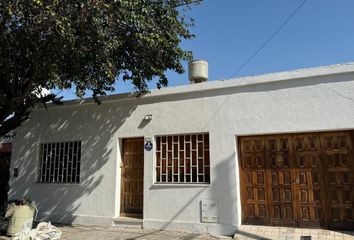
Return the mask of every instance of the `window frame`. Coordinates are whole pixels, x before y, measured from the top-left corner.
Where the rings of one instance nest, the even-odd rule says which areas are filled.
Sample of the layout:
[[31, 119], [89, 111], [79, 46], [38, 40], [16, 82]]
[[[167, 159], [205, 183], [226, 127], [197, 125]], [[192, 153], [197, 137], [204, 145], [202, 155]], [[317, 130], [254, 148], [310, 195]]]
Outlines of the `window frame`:
[[[67, 184], [72, 185], [81, 183], [81, 177], [82, 155], [82, 140], [71, 140], [69, 141], [55, 141], [41, 142], [37, 144], [38, 149], [37, 153], [37, 161], [38, 165], [37, 170], [36, 183], [43, 184]], [[63, 163], [62, 174], [66, 168], [66, 177], [63, 175], [59, 175], [60, 168], [58, 164]], [[44, 147], [45, 145], [48, 152], [49, 144], [51, 147], [55, 146], [54, 150], [51, 148], [51, 153], [45, 152]], [[50, 173], [54, 166], [53, 172], [56, 171], [57, 176], [50, 174], [47, 180], [47, 175], [48, 171]], [[43, 161], [46, 157], [45, 175], [43, 177]], [[69, 168], [70, 162], [76, 165]], [[49, 162], [49, 169], [48, 167], [48, 157], [51, 158], [49, 161], [53, 161], [53, 162]], [[57, 162], [59, 167], [55, 170]], [[53, 160], [53, 151], [54, 151], [54, 161]], [[73, 161], [76, 156], [76, 162]], [[75, 149], [75, 143], [76, 145], [76, 152]], [[58, 145], [59, 149], [57, 150]]]
[[[211, 183], [211, 173], [210, 150], [210, 132], [194, 132], [192, 133], [168, 134], [155, 135], [154, 161], [153, 168], [154, 173], [153, 176], [153, 184], [157, 186], [184, 186], [188, 185], [197, 186], [209, 186]], [[202, 143], [202, 150], [203, 154], [200, 158], [198, 151], [198, 144]], [[162, 173], [163, 164], [162, 162], [164, 158], [165, 164], [165, 181], [163, 178]], [[163, 144], [166, 144], [166, 154], [163, 158]], [[196, 142], [194, 149], [192, 146], [193, 136], [195, 136]], [[169, 158], [169, 150], [171, 153], [172, 164], [168, 164]], [[172, 138], [172, 149], [169, 149], [169, 138]], [[196, 152], [196, 162], [193, 163], [193, 151]], [[177, 158], [175, 158], [175, 143], [178, 146], [177, 151]], [[175, 172], [175, 161], [176, 159], [178, 164], [177, 169], [177, 175]], [[202, 161], [203, 172], [199, 171], [200, 165], [200, 161]], [[181, 159], [180, 155], [183, 151], [183, 164], [181, 164]], [[171, 179], [169, 179], [169, 168], [171, 168]], [[189, 144], [189, 156], [187, 153], [187, 144]], [[182, 137], [183, 148], [180, 147]], [[181, 176], [181, 168], [183, 168], [183, 176]], [[199, 180], [200, 175], [203, 179], [203, 182]], [[192, 179], [194, 174], [196, 174], [196, 179]], [[189, 140], [185, 137], [189, 135]], [[177, 137], [177, 141], [175, 141], [174, 137]], [[166, 138], [165, 142], [163, 142], [163, 138]], [[178, 181], [174, 181], [176, 176]], [[203, 137], [200, 141], [199, 136]], [[191, 177], [187, 180], [188, 175]], [[159, 140], [160, 142], [160, 149], [159, 146]], [[189, 166], [188, 166], [187, 162], [189, 162]], [[187, 169], [189, 167], [189, 172]]]

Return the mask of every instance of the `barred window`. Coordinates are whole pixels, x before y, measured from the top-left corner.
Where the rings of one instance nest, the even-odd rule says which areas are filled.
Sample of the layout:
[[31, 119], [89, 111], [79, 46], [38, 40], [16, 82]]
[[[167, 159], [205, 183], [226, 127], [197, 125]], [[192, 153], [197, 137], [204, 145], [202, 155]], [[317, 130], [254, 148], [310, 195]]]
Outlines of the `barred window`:
[[201, 134], [188, 134], [182, 135], [160, 136], [156, 137], [156, 183], [210, 183], [210, 172], [209, 137], [209, 133], [203, 133]]
[[44, 143], [40, 144], [39, 154], [40, 158], [39, 178], [38, 181], [42, 183], [80, 183], [80, 172], [81, 150], [81, 141], [69, 141], [71, 142], [66, 142]]

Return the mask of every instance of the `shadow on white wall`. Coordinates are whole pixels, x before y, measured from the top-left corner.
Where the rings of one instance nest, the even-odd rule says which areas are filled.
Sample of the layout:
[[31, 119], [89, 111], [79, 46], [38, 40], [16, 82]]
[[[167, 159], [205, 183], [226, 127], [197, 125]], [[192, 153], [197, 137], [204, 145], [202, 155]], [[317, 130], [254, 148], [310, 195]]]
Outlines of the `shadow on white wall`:
[[[104, 199], [106, 195], [99, 193], [105, 191], [112, 191], [111, 185], [115, 186], [115, 172], [112, 166], [116, 166], [116, 162], [107, 163], [112, 159], [112, 146], [117, 143], [113, 143], [113, 136], [119, 128], [135, 109], [137, 105], [129, 104], [115, 108], [113, 104], [103, 105], [92, 105], [88, 107], [83, 106], [73, 108], [69, 107], [60, 109], [56, 108], [37, 111], [33, 114], [33, 118], [26, 122], [18, 131], [14, 141], [13, 158], [10, 169], [19, 168], [19, 177], [11, 176], [9, 196], [10, 199], [23, 199], [24, 197], [32, 199], [38, 203], [39, 218], [48, 219], [54, 222], [72, 223], [81, 212], [80, 205], [85, 205], [84, 215], [100, 215], [96, 212], [102, 212], [102, 216], [112, 215], [115, 210], [105, 204], [110, 200]], [[80, 179], [80, 184], [37, 183], [39, 162], [38, 149], [39, 143], [73, 141], [75, 140], [82, 141]], [[60, 118], [57, 118], [58, 114], [51, 114], [55, 111], [61, 111]], [[114, 195], [110, 203], [114, 206]], [[93, 195], [94, 190], [98, 191]]]

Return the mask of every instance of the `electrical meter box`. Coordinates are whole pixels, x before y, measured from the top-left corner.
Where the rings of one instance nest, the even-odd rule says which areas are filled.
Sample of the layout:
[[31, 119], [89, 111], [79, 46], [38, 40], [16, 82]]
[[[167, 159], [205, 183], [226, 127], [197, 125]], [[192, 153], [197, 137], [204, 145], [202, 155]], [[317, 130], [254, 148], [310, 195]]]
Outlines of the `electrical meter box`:
[[202, 222], [207, 223], [218, 223], [219, 221], [219, 216], [218, 201], [216, 200], [212, 200], [202, 199], [201, 204], [201, 209], [202, 215], [201, 213], [202, 218]]

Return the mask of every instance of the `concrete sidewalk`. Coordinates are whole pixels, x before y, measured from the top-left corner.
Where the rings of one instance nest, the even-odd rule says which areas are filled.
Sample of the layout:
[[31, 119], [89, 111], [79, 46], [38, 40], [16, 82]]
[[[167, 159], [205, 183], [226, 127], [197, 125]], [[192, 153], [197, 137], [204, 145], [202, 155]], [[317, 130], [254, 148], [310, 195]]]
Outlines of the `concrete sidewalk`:
[[[75, 226], [73, 227], [69, 226], [59, 227], [63, 231], [62, 240], [84, 239], [87, 240], [129, 240], [138, 239], [163, 240], [167, 239], [172, 240], [215, 240], [219, 238], [208, 235], [204, 235], [189, 233], [168, 231], [152, 230], [137, 229], [129, 228], [123, 228], [113, 227], [109, 228], [99, 227]], [[232, 239], [231, 237], [228, 239]]]
[[[138, 229], [130, 228], [108, 227], [81, 226], [62, 226], [58, 228], [63, 232], [61, 240], [136, 240], [134, 239], [141, 240], [145, 239], [154, 240], [215, 240], [220, 239], [220, 237], [214, 236], [190, 233], [169, 231], [151, 230]], [[5, 237], [0, 235], [0, 240], [9, 240], [10, 238]], [[231, 237], [221, 237], [223, 239], [227, 239], [231, 240]]]
[[[60, 226], [59, 229], [63, 232], [61, 240], [136, 240], [183, 240], [203, 240], [232, 239], [231, 237], [213, 236], [205, 234], [200, 234], [180, 232], [171, 231], [149, 230], [132, 228], [112, 227], [84, 226], [77, 225], [72, 226]], [[334, 231], [319, 229], [305, 229], [297, 228], [277, 227], [261, 226], [241, 225], [234, 237], [235, 240], [256, 240], [260, 239], [267, 240], [299, 240], [305, 236], [311, 236], [311, 240], [354, 240], [354, 232], [342, 231]], [[0, 240], [10, 240], [10, 238], [0, 235]]]
[[236, 233], [234, 237], [235, 240], [286, 240], [301, 240], [301, 236], [305, 240], [350, 240], [354, 240], [354, 232], [346, 231], [335, 231], [320, 229], [309, 229], [301, 228], [281, 227], [261, 226], [251, 225], [241, 225]]

